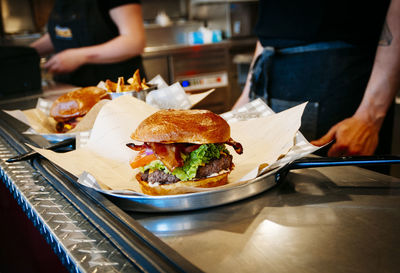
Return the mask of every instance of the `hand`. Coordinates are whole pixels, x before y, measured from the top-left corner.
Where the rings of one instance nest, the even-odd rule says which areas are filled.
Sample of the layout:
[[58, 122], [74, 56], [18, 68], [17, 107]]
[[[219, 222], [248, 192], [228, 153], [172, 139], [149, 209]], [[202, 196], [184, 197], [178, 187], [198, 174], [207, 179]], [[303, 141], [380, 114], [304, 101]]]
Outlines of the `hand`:
[[57, 74], [69, 73], [75, 70], [85, 63], [85, 58], [78, 53], [80, 52], [76, 49], [67, 49], [51, 57], [45, 65], [44, 68], [48, 70], [50, 73]]
[[338, 123], [330, 129], [328, 133], [318, 140], [311, 141], [312, 145], [321, 146], [326, 144], [333, 140], [336, 140], [328, 152], [328, 156], [341, 156], [364, 155], [372, 155], [377, 147], [379, 129], [374, 124], [366, 122], [363, 120], [352, 117]]

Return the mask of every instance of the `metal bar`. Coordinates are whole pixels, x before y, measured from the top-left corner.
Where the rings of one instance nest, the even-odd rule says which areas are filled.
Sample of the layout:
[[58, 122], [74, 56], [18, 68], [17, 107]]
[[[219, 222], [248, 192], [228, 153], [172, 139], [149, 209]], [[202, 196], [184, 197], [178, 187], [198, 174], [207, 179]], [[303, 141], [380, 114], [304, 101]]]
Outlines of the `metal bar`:
[[289, 165], [289, 169], [298, 169], [318, 167], [329, 167], [340, 166], [359, 165], [357, 166], [366, 165], [373, 165], [396, 164], [400, 164], [400, 156], [392, 155], [386, 155], [384, 156], [357, 156], [339, 157], [305, 158], [300, 159], [293, 162]]

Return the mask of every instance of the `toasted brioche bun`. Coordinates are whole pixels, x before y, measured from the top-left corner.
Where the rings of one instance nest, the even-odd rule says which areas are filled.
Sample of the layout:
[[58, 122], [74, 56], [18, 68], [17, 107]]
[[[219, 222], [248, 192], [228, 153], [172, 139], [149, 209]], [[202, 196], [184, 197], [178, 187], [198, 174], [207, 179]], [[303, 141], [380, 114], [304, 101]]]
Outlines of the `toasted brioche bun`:
[[229, 172], [218, 175], [198, 180], [184, 181], [180, 181], [172, 184], [156, 185], [152, 186], [147, 182], [142, 180], [139, 172], [136, 176], [136, 178], [140, 185], [143, 193], [149, 195], [171, 195], [176, 194], [183, 193], [180, 187], [191, 187], [208, 188], [220, 186], [227, 184]]
[[107, 91], [101, 88], [95, 87], [85, 87], [67, 93], [59, 97], [53, 104], [50, 110], [50, 114], [55, 120], [60, 122], [69, 120], [73, 118], [84, 116], [94, 105], [102, 99], [107, 97]]
[[221, 143], [228, 141], [230, 138], [230, 126], [222, 117], [207, 110], [173, 110], [161, 110], [146, 118], [136, 129], [131, 136], [132, 139], [143, 142], [174, 143], [192, 143], [196, 144]]

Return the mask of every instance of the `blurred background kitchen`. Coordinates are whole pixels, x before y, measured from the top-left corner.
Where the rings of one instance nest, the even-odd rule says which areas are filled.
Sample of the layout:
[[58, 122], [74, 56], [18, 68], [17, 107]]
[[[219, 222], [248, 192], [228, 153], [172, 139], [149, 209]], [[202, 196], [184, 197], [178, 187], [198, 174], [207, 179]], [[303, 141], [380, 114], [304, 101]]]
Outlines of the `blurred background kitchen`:
[[[144, 66], [148, 80], [159, 74], [170, 84], [179, 81], [187, 92], [200, 92], [212, 88], [216, 88], [215, 92], [200, 104], [198, 108], [206, 108], [218, 113], [228, 111], [232, 106], [239, 96], [245, 82], [257, 39], [252, 32], [257, 19], [257, 13], [258, 1], [252, 0], [243, 1], [193, 0], [173, 0], [169, 1], [155, 0], [142, 1], [143, 16], [146, 33], [146, 47], [143, 56]], [[1, 100], [23, 95], [33, 95], [55, 89], [51, 76], [38, 66], [37, 56], [19, 50], [10, 50], [9, 46], [27, 46], [46, 32], [46, 24], [55, 0], [1, 0], [0, 45], [8, 50], [1, 50], [0, 57], [2, 65], [0, 78], [5, 91], [0, 96]], [[396, 114], [394, 125], [393, 154], [400, 154], [400, 97], [397, 97]], [[394, 164], [392, 172], [394, 176], [400, 177], [400, 167]], [[22, 63], [15, 72], [13, 68], [18, 62]]]
[[[170, 1], [154, 0], [141, 1], [146, 32], [146, 47], [143, 55], [144, 65], [148, 80], [159, 74], [169, 83], [180, 81], [188, 92], [197, 92], [216, 87], [216, 92], [201, 105], [219, 113], [229, 110], [240, 94], [242, 85], [247, 75], [247, 71], [254, 49], [256, 40], [252, 33], [257, 17], [257, 1], [219, 1], [175, 0]], [[55, 0], [1, 0], [1, 9], [2, 19], [0, 23], [1, 45], [28, 45], [46, 32], [46, 23]], [[51, 84], [51, 80], [42, 70], [42, 88], [46, 89]], [[28, 89], [32, 86], [33, 91], [39, 87], [31, 83], [27, 83]]]

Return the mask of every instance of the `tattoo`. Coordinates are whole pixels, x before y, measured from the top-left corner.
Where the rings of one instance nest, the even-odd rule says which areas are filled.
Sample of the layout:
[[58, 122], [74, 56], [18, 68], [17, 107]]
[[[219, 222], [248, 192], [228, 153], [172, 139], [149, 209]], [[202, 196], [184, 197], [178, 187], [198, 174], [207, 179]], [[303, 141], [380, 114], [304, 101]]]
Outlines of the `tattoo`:
[[387, 23], [387, 21], [385, 21], [382, 31], [381, 36], [379, 42], [379, 46], [389, 46], [391, 43], [393, 39], [392, 33], [391, 32]]

